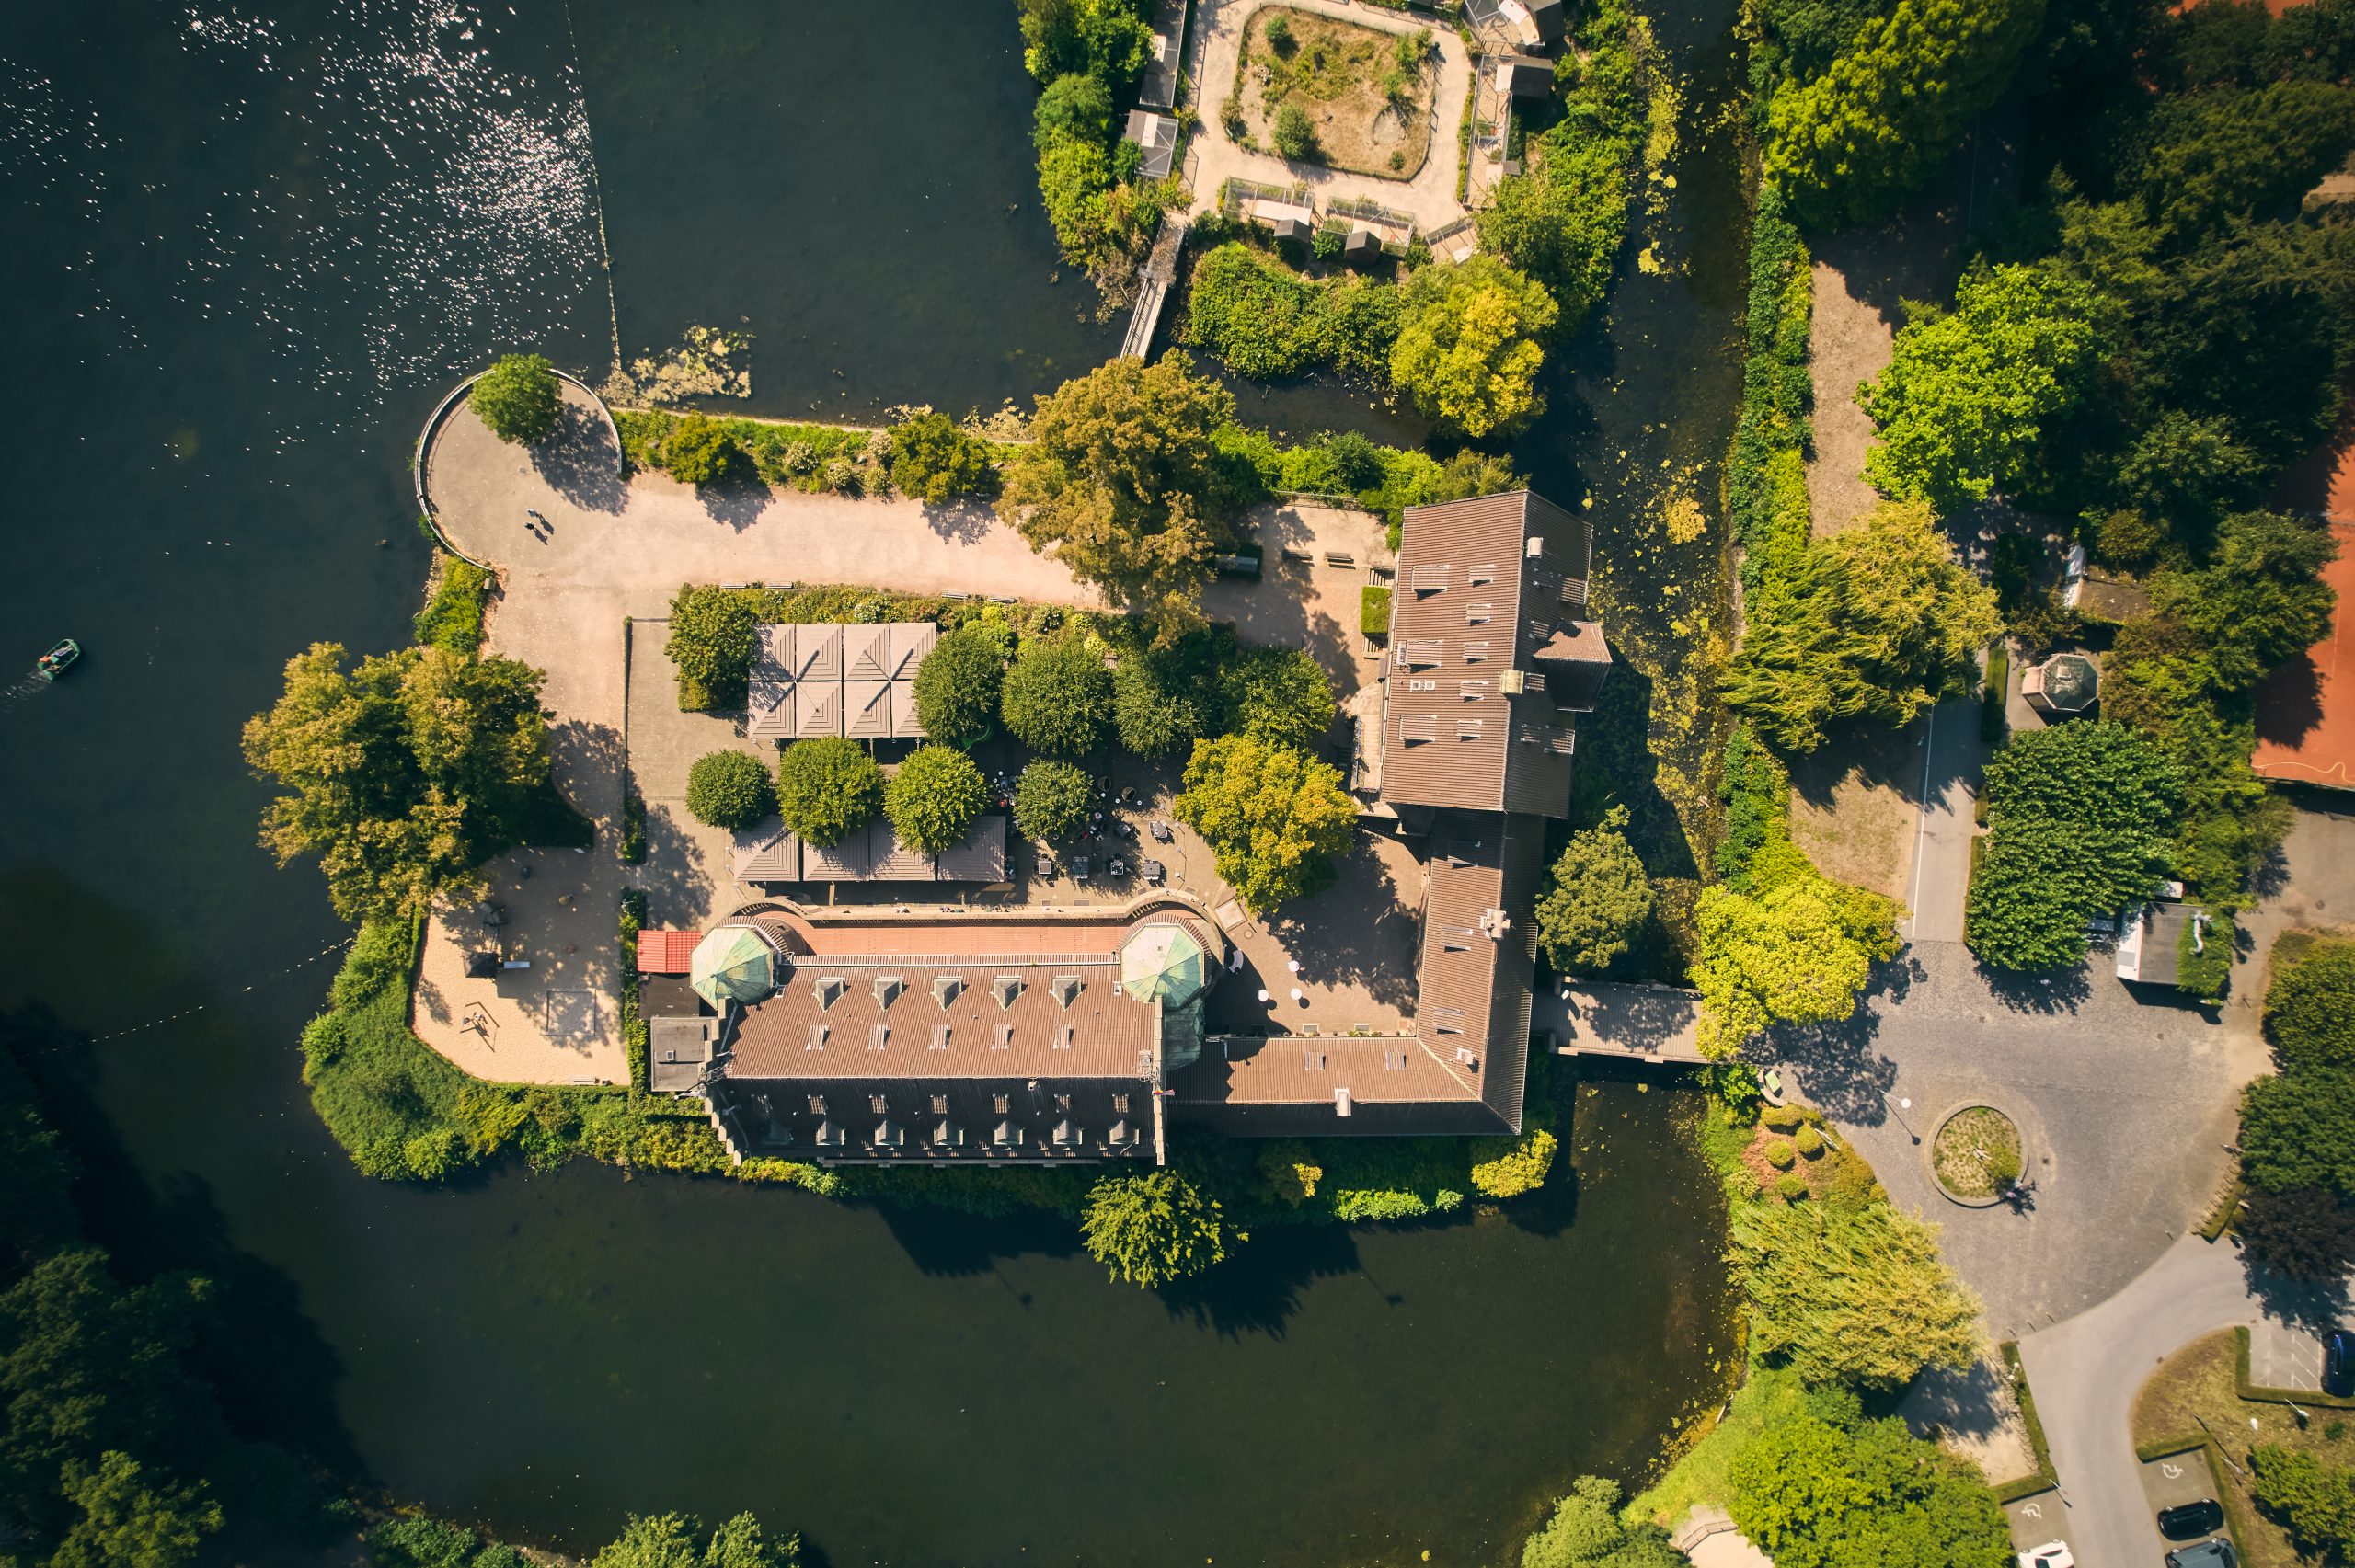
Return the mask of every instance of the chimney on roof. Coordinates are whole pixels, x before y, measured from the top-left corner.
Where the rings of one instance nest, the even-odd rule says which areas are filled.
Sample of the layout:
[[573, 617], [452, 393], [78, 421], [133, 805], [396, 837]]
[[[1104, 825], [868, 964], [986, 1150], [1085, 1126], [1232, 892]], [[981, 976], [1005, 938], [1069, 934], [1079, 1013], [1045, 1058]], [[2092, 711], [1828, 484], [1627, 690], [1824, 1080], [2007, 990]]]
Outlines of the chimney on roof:
[[1542, 559], [1545, 553], [1545, 541], [1542, 535], [1531, 535], [1525, 542], [1525, 558], [1532, 560]]
[[1509, 916], [1501, 910], [1492, 908], [1483, 911], [1479, 921], [1479, 930], [1493, 940], [1500, 941], [1511, 923]]

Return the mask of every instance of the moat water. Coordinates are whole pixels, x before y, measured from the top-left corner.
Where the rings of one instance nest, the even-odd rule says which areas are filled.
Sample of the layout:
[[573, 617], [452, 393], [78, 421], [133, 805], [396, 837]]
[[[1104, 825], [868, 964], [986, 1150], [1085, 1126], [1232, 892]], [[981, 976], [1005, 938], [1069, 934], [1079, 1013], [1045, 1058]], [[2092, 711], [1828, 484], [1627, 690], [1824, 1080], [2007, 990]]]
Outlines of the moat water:
[[[387, 1494], [556, 1547], [592, 1548], [634, 1510], [756, 1511], [842, 1563], [1499, 1562], [1573, 1475], [1640, 1476], [1677, 1423], [1720, 1391], [1728, 1333], [1714, 1186], [1682, 1132], [1689, 1094], [1616, 1082], [1579, 1091], [1568, 1157], [1545, 1195], [1501, 1216], [1415, 1228], [1265, 1231], [1195, 1291], [1156, 1296], [1107, 1284], [1063, 1222], [857, 1207], [726, 1184], [511, 1169], [431, 1192], [362, 1180], [323, 1136], [297, 1079], [296, 1031], [318, 1004], [340, 929], [312, 871], [277, 870], [252, 840], [264, 793], [238, 759], [237, 726], [270, 701], [284, 659], [316, 639], [369, 650], [405, 642], [425, 563], [407, 475], [415, 429], [449, 382], [499, 348], [528, 343], [591, 376], [703, 324], [752, 333], [753, 410], [859, 418], [913, 400], [960, 411], [1028, 397], [1111, 353], [1120, 327], [1058, 259], [1032, 184], [1025, 82], [1010, 2], [912, 0], [884, 17], [838, 4], [555, 2], [96, 0], [0, 14], [0, 300], [15, 367], [0, 391], [16, 457], [0, 612], [22, 662], [66, 634], [89, 651], [67, 683], [0, 700], [0, 1030], [38, 1070], [92, 1171], [86, 1206], [128, 1267], [204, 1266], [250, 1330], [229, 1368], [240, 1415]], [[1739, 224], [1725, 126], [1698, 88], [1672, 222], [1710, 244], [1624, 284], [1554, 377], [1554, 410], [1519, 451], [1543, 486], [1594, 498], [1603, 550], [1655, 508], [1663, 480], [1710, 462], [1730, 422]], [[1347, 387], [1250, 394], [1246, 416], [1300, 432], [1343, 423], [1414, 433]], [[1703, 81], [1729, 57], [1725, 6], [1660, 28]]]

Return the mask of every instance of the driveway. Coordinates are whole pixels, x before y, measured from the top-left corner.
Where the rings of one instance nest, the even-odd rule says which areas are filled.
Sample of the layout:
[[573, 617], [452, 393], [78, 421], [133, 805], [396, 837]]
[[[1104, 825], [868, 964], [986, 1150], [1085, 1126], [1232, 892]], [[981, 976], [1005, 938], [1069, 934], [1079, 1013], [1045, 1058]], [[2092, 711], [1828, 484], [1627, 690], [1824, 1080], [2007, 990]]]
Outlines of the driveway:
[[[1777, 1030], [1751, 1054], [1777, 1057], [1870, 1162], [1898, 1206], [1943, 1225], [1945, 1253], [1982, 1299], [1995, 1338], [2015, 1337], [2084, 1310], [2125, 1286], [2202, 1215], [2228, 1171], [2238, 1086], [2262, 1068], [2262, 1059], [2192, 1007], [2138, 1000], [2102, 967], [2044, 982], [1991, 979], [1959, 942], [1914, 942], [1894, 965], [1857, 1017], [1833, 1028]], [[1929, 1175], [1924, 1144], [1948, 1112], [1981, 1101], [2005, 1110], [2022, 1128], [2033, 1187], [2025, 1207], [1964, 1208], [1943, 1196]]]
[[2086, 1568], [2141, 1568], [2162, 1562], [2165, 1547], [2155, 1528], [2142, 1464], [2135, 1459], [2130, 1427], [2134, 1399], [2159, 1362], [2193, 1340], [2222, 1327], [2287, 1319], [2273, 1309], [2274, 1292], [2255, 1293], [2238, 1252], [2226, 1243], [2210, 1244], [2193, 1236], [2179, 1239], [2147, 1270], [2099, 1307], [2021, 1341], [2021, 1352], [2067, 1506], [2066, 1529]]
[[1927, 738], [1908, 903], [1912, 912], [1909, 933], [1913, 941], [1959, 944], [1963, 937], [1971, 842], [1976, 831], [1975, 810], [1987, 750], [1980, 738], [1978, 703], [1967, 700], [1938, 704], [1924, 718]]
[[1423, 17], [1344, 0], [1284, 0], [1291, 6], [1388, 33], [1409, 34], [1428, 27], [1441, 61], [1432, 105], [1430, 155], [1412, 179], [1392, 179], [1286, 160], [1272, 154], [1247, 151], [1229, 141], [1219, 111], [1235, 82], [1244, 29], [1265, 0], [1197, 0], [1192, 53], [1201, 63], [1195, 97], [1201, 120], [1188, 162], [1196, 213], [1216, 207], [1222, 184], [1230, 177], [1277, 186], [1306, 185], [1320, 210], [1337, 200], [1366, 200], [1410, 215], [1425, 233], [1462, 218], [1466, 209], [1457, 200], [1456, 133], [1471, 82], [1470, 56], [1458, 32]]

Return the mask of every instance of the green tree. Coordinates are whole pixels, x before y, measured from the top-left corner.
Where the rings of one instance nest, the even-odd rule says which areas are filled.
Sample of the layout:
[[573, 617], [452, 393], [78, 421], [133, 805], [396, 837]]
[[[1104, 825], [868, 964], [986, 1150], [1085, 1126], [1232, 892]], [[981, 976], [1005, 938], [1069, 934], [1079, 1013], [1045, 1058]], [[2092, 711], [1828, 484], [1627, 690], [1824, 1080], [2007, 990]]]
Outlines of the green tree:
[[1522, 1568], [1680, 1568], [1686, 1560], [1670, 1546], [1667, 1533], [1650, 1523], [1626, 1524], [1620, 1514], [1621, 1490], [1617, 1483], [1603, 1478], [1584, 1475], [1573, 1482], [1569, 1494], [1559, 1500], [1548, 1520], [1522, 1543]]
[[1113, 108], [1109, 92], [1101, 81], [1077, 73], [1068, 73], [1052, 80], [1041, 93], [1034, 109], [1034, 144], [1042, 151], [1059, 141], [1074, 141], [1100, 145], [1110, 140]]
[[2297, 1188], [2326, 1188], [2342, 1199], [2355, 1199], [2355, 1068], [2310, 1066], [2279, 1075], [2257, 1078], [2243, 1090], [2240, 1140], [2244, 1170], [2253, 1184], [2268, 1191], [2283, 1192]]
[[797, 741], [784, 750], [778, 765], [775, 807], [785, 825], [809, 843], [821, 847], [833, 846], [872, 819], [883, 804], [885, 785], [879, 766], [856, 741], [843, 737], [824, 737]]
[[1338, 713], [1326, 671], [1311, 654], [1297, 648], [1258, 647], [1243, 652], [1222, 670], [1220, 680], [1227, 728], [1274, 744], [1312, 752], [1323, 745]]
[[1528, 479], [1513, 471], [1508, 459], [1465, 447], [1451, 456], [1424, 485], [1412, 504], [1437, 504], [1527, 488]]
[[1975, 1466], [1947, 1455], [1933, 1443], [1911, 1437], [1901, 1417], [1862, 1420], [1855, 1395], [1844, 1389], [1821, 1389], [1808, 1393], [1799, 1410], [1773, 1422], [1731, 1460], [1729, 1509], [1737, 1526], [1781, 1568], [1862, 1568], [1901, 1563], [1910, 1568], [2011, 1568], [2015, 1558], [2004, 1513]]
[[1212, 433], [1233, 418], [1234, 398], [1215, 383], [1190, 375], [1183, 358], [1173, 351], [1153, 366], [1131, 358], [1117, 359], [1040, 399], [1031, 441], [1010, 462], [997, 509], [1030, 543], [1118, 602], [1159, 623], [1166, 635], [1199, 620], [1198, 592], [1233, 535], [1212, 500], [1219, 492]]
[[1273, 120], [1272, 133], [1277, 151], [1286, 159], [1305, 160], [1313, 159], [1319, 151], [1314, 123], [1306, 112], [1296, 103], [1288, 100], [1280, 105]]
[[1425, 267], [1414, 272], [1401, 288], [1399, 332], [1391, 357], [1392, 380], [1425, 415], [1452, 430], [1475, 439], [1515, 432], [1541, 412], [1544, 405], [1534, 380], [1544, 357], [1541, 341], [1556, 326], [1560, 311], [1543, 287], [1496, 257], [1481, 254], [1458, 264]]
[[1158, 1170], [1145, 1174], [1101, 1178], [1091, 1187], [1082, 1207], [1081, 1230], [1090, 1254], [1108, 1266], [1113, 1278], [1148, 1288], [1200, 1274], [1224, 1259], [1227, 1232], [1221, 1205], [1175, 1171]]
[[1899, 0], [1814, 81], [1775, 93], [1769, 107], [1763, 157], [1764, 176], [1783, 186], [1796, 212], [1812, 227], [1829, 228], [1886, 215], [1953, 151], [1970, 120], [1999, 99], [2044, 18], [2045, 0]]
[[79, 1231], [79, 1219], [69, 1191], [79, 1166], [40, 1112], [30, 1083], [12, 1058], [0, 1051], [0, 1191], [8, 1195], [8, 1202], [0, 1207], [0, 1277], [15, 1277], [19, 1264], [28, 1264], [64, 1243]]
[[1975, 678], [1974, 656], [2002, 629], [1993, 592], [1956, 562], [1925, 503], [1882, 503], [1860, 526], [1807, 547], [1787, 569], [1764, 575], [1748, 604], [1748, 624], [1733, 666], [1720, 681], [1724, 696], [1767, 737], [1790, 750], [1813, 750], [1835, 720], [1861, 716], [1895, 726], [1907, 723], [1939, 700], [1966, 693]]
[[2155, 227], [2169, 236], [2188, 236], [2215, 230], [2230, 220], [2267, 215], [2292, 207], [2343, 158], [2355, 135], [2355, 93], [2333, 82], [2269, 82], [2259, 87], [2166, 95], [2156, 101], [2140, 136], [2147, 149], [2131, 178]]
[[1575, 138], [1550, 134], [1538, 142], [1528, 172], [1499, 181], [1493, 201], [1475, 215], [1481, 244], [1546, 287], [1559, 309], [1556, 330], [1563, 338], [1575, 332], [1609, 287], [1626, 230], [1629, 196], [1626, 148], [1615, 141], [1591, 139], [1581, 123]]
[[264, 814], [260, 841], [283, 864], [302, 856], [317, 855], [336, 908], [346, 919], [420, 913], [438, 894], [471, 898], [481, 889], [481, 862], [520, 842], [534, 800], [550, 789], [548, 736], [539, 704], [542, 672], [506, 658], [473, 658], [441, 648], [409, 648], [363, 660], [348, 671], [344, 647], [322, 642], [287, 663], [284, 692], [270, 712], [249, 720], [243, 736], [244, 758], [256, 773], [284, 788]]
[[1729, 1233], [1733, 1268], [1752, 1305], [1753, 1350], [1792, 1365], [1809, 1382], [1844, 1381], [1869, 1388], [1899, 1390], [1927, 1366], [1969, 1367], [1984, 1347], [1978, 1301], [1955, 1277], [1937, 1253], [1936, 1229], [1882, 1202], [1855, 1205], [1744, 1203], [1735, 1206]]
[[1188, 679], [1188, 671], [1155, 653], [1124, 656], [1113, 672], [1115, 729], [1123, 747], [1141, 757], [1160, 758], [1188, 748], [1213, 727], [1207, 710], [1212, 704], [1203, 685]]
[[999, 685], [1005, 680], [1005, 656], [995, 638], [971, 627], [944, 633], [916, 669], [916, 721], [932, 738], [954, 746], [967, 745], [988, 734], [997, 716]]
[[509, 354], [501, 357], [476, 381], [467, 396], [468, 405], [495, 436], [504, 442], [531, 445], [546, 438], [555, 429], [560, 411], [560, 393], [551, 363], [545, 356]]
[[1629, 818], [1624, 807], [1613, 807], [1600, 826], [1575, 832], [1552, 870], [1549, 883], [1535, 910], [1538, 936], [1551, 965], [1559, 973], [1591, 976], [1600, 974], [1626, 951], [1651, 915], [1655, 900], [1653, 889], [1636, 853], [1622, 831]]
[[2355, 1543], [2355, 1470], [2324, 1463], [2315, 1453], [2266, 1443], [2250, 1448], [2248, 1456], [2254, 1494], [2260, 1506], [2284, 1525], [2300, 1552], [2317, 1557], [2343, 1552]]
[[892, 486], [904, 496], [937, 506], [960, 497], [987, 495], [994, 488], [996, 477], [988, 443], [960, 429], [946, 414], [925, 409], [903, 420], [890, 431], [890, 476]]
[[2158, 608], [2202, 636], [2220, 680], [2234, 686], [2251, 686], [2268, 671], [2329, 635], [2336, 591], [2320, 578], [2322, 571], [2339, 553], [2329, 525], [2318, 520], [2269, 512], [2248, 512], [2227, 518], [2219, 527], [2210, 565], [2200, 570], [2163, 575], [2154, 596]]
[[770, 773], [758, 760], [744, 751], [731, 750], [711, 752], [695, 761], [689, 771], [684, 802], [691, 816], [706, 826], [733, 830], [746, 827], [768, 815], [775, 808], [775, 797]]
[[[1895, 956], [1894, 901], [1825, 879], [1810, 871], [1768, 880], [1752, 895], [1718, 886], [1703, 888], [1694, 910], [1697, 946], [1691, 975], [1702, 999], [1699, 1047], [1711, 1057], [1730, 1057], [1750, 1036], [1779, 1022], [1830, 1023], [1849, 1017], [1877, 960]], [[1785, 841], [1756, 857], [1804, 858]]]
[[695, 1516], [670, 1514], [652, 1516], [631, 1515], [622, 1535], [602, 1549], [592, 1561], [592, 1568], [795, 1568], [799, 1561], [800, 1539], [797, 1534], [773, 1539], [764, 1536], [754, 1516], [744, 1512], [721, 1524], [699, 1548], [703, 1527]]
[[51, 1568], [174, 1568], [194, 1558], [206, 1538], [222, 1528], [221, 1506], [205, 1495], [205, 1484], [175, 1485], [163, 1477], [143, 1474], [142, 1467], [123, 1452], [108, 1450], [94, 1471], [70, 1460], [63, 1471], [64, 1494], [82, 1511], [50, 1560]]
[[1143, 71], [1151, 52], [1150, 6], [1142, 0], [1019, 0], [1020, 29], [1025, 41], [1025, 66], [1035, 79], [1047, 83], [1070, 73], [1085, 74], [1116, 86], [1125, 86]]
[[749, 454], [723, 422], [696, 413], [682, 417], [661, 445], [661, 467], [675, 479], [699, 487], [737, 481], [752, 466]]
[[2355, 942], [2320, 941], [2274, 973], [2264, 1000], [2263, 1028], [2284, 1071], [2295, 1072], [2319, 1068], [2355, 1068]]
[[964, 841], [989, 801], [988, 787], [977, 764], [962, 750], [936, 743], [921, 747], [903, 761], [885, 787], [885, 810], [902, 844], [921, 853], [938, 854]]
[[2251, 1191], [2234, 1226], [2247, 1260], [2292, 1279], [2327, 1286], [2336, 1286], [2355, 1263], [2355, 1211], [2332, 1193], [2318, 1187], [2293, 1187], [2277, 1191], [2259, 1186]]
[[2117, 724], [2077, 722], [2019, 733], [1987, 763], [1983, 791], [1990, 831], [1966, 900], [1966, 941], [1981, 961], [2004, 969], [2038, 969], [2074, 964], [2084, 957], [2089, 918], [2112, 915], [2155, 892], [2170, 864], [2170, 841], [2182, 802], [2181, 773], [2144, 737]]
[[1063, 756], [1083, 756], [1100, 746], [1113, 706], [1112, 681], [1100, 654], [1085, 642], [1074, 637], [1051, 640], [1039, 639], [1025, 643], [1002, 683], [1001, 712], [1009, 733], [1032, 750]]
[[1068, 762], [1040, 759], [1028, 764], [1019, 774], [1013, 802], [1014, 820], [1021, 832], [1031, 839], [1052, 841], [1067, 839], [1087, 823], [1094, 795], [1094, 781], [1086, 770]]
[[1355, 824], [1355, 806], [1342, 788], [1338, 772], [1291, 748], [1243, 735], [1197, 742], [1172, 811], [1211, 843], [1218, 875], [1231, 886], [1246, 910], [1262, 915], [1290, 898], [1317, 890], [1332, 881], [1331, 858], [1347, 851]]
[[1858, 395], [1880, 441], [1868, 455], [1864, 475], [1887, 495], [1947, 508], [2014, 488], [2032, 475], [2044, 426], [2068, 413], [2084, 398], [2105, 349], [2104, 305], [2086, 284], [2052, 269], [2009, 264], [1972, 269], [1960, 281], [1954, 312], [1908, 303], [1908, 323], [1898, 334], [1890, 364]]
[[755, 616], [750, 602], [740, 594], [712, 586], [683, 586], [672, 601], [664, 654], [672, 661], [680, 685], [681, 706], [689, 710], [729, 706], [743, 700], [757, 641]]

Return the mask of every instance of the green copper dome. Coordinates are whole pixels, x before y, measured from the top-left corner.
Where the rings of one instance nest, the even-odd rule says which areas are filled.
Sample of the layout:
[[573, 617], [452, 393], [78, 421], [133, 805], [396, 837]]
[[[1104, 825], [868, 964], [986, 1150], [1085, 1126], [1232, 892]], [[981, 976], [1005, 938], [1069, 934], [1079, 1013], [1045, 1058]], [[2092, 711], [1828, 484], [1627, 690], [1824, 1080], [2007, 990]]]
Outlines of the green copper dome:
[[690, 961], [690, 982], [694, 990], [717, 1009], [731, 1001], [749, 1005], [764, 1001], [775, 990], [776, 952], [765, 936], [749, 925], [723, 925], [706, 933], [695, 948]]
[[1121, 949], [1121, 980], [1125, 990], [1140, 999], [1159, 1001], [1166, 1010], [1179, 1008], [1199, 997], [1209, 985], [1209, 961], [1199, 941], [1177, 924], [1155, 923], [1143, 928], [1131, 936]]

